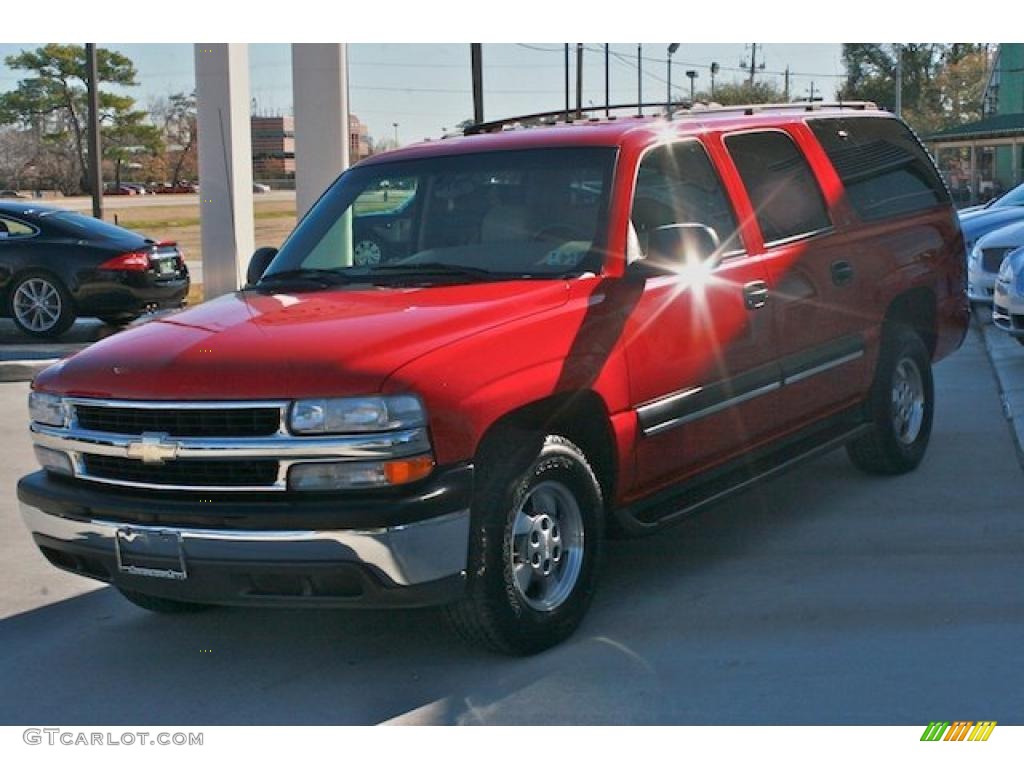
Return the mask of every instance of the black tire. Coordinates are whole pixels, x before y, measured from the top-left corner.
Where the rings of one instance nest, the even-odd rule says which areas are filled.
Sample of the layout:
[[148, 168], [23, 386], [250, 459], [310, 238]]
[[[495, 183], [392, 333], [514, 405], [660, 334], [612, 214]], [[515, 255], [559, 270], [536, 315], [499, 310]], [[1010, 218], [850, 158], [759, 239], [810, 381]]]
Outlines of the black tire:
[[117, 587], [118, 591], [130, 602], [139, 607], [155, 613], [172, 614], [195, 613], [209, 609], [211, 605], [181, 601], [150, 595], [132, 590]]
[[[69, 292], [61, 280], [48, 272], [34, 270], [19, 275], [9, 292], [8, 307], [9, 315], [19, 330], [27, 335], [39, 338], [54, 338], [66, 332], [74, 323], [77, 315], [73, 300]], [[54, 291], [59, 300], [59, 308], [56, 321], [43, 328], [34, 328], [22, 320], [17, 307], [23, 287], [45, 285]]]
[[[874, 381], [866, 406], [868, 418], [872, 426], [871, 431], [847, 445], [848, 456], [857, 468], [871, 474], [895, 475], [910, 472], [919, 465], [925, 453], [930, 436], [934, 410], [934, 391], [930, 356], [920, 336], [906, 326], [897, 325], [886, 328]], [[915, 369], [919, 377], [917, 384], [908, 385], [907, 390], [919, 389], [921, 394], [920, 417], [897, 418], [903, 407], [908, 415], [917, 410], [911, 397], [895, 402], [897, 390], [904, 379], [911, 378]]]
[[353, 253], [353, 266], [376, 266], [385, 263], [389, 257], [383, 244], [377, 237], [370, 235], [354, 238]]
[[[564, 640], [576, 630], [589, 606], [598, 574], [604, 531], [604, 504], [600, 486], [583, 452], [567, 438], [556, 436], [530, 440], [511, 431], [488, 442], [477, 461], [478, 481], [474, 496], [466, 596], [445, 609], [454, 629], [469, 643], [512, 656], [538, 653]], [[512, 532], [521, 506], [537, 498], [535, 491], [543, 483], [543, 489], [567, 490], [575, 502], [581, 523], [582, 543], [573, 551], [581, 553], [577, 573], [566, 596], [549, 608], [539, 609], [530, 603], [538, 600], [517, 586], [514, 560], [534, 534], [521, 534], [516, 545]], [[552, 583], [571, 584], [570, 556], [565, 548], [557, 565], [552, 561]], [[562, 534], [561, 542], [570, 542], [568, 519], [576, 513], [560, 511], [550, 519], [564, 522], [562, 532], [552, 526], [552, 536]], [[515, 462], [514, 457], [532, 443], [529, 456]], [[547, 516], [534, 508], [533, 521]], [[520, 556], [519, 568], [526, 565]]]
[[1018, 337], [1014, 337], [1017, 342], [1021, 345], [1024, 346], [1024, 337], [1016, 336]]

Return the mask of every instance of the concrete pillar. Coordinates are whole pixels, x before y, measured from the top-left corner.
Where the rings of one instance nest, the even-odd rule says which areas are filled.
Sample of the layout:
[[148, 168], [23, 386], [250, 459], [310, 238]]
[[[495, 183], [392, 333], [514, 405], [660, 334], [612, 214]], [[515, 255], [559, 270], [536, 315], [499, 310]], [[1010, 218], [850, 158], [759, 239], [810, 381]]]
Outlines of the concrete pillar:
[[346, 45], [334, 43], [320, 44], [296, 44], [292, 45], [293, 101], [295, 128], [296, 206], [300, 218], [350, 163], [349, 113]]
[[245, 272], [254, 248], [254, 230], [248, 53], [246, 44], [194, 44], [198, 125], [201, 232], [204, 298], [209, 299], [238, 289], [245, 281]]

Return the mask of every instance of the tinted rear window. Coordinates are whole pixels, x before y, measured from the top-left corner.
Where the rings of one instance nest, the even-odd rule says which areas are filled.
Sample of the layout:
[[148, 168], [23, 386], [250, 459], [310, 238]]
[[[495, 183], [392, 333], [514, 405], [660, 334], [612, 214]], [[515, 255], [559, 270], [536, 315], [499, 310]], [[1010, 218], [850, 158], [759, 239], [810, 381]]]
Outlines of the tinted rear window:
[[39, 217], [45, 224], [53, 226], [77, 238], [91, 240], [114, 239], [118, 240], [133, 239], [143, 239], [139, 234], [95, 218], [72, 211], [58, 211], [43, 214]]
[[894, 119], [851, 118], [847, 119], [820, 119], [807, 122], [827, 153], [844, 185], [849, 201], [862, 219], [875, 220], [899, 216], [923, 210], [949, 202], [948, 194], [931, 161], [915, 137], [903, 123]]

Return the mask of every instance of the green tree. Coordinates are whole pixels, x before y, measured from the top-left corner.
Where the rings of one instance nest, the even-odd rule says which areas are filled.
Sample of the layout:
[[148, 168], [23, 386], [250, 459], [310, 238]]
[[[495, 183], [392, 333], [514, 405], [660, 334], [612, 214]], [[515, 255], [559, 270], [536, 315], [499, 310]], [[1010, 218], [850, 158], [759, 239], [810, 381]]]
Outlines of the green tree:
[[[88, 185], [86, 138], [88, 106], [87, 101], [87, 66], [84, 46], [76, 45], [48, 44], [34, 50], [7, 57], [4, 62], [12, 69], [29, 73], [13, 91], [0, 95], [0, 121], [18, 125], [33, 132], [53, 157], [71, 157], [76, 166], [74, 174], [66, 173], [71, 178], [77, 177], [77, 187], [84, 190]], [[100, 48], [96, 50], [99, 85], [100, 123], [110, 135], [104, 142], [105, 151], [116, 164], [128, 138], [151, 151], [156, 149], [155, 135], [143, 128], [144, 113], [134, 110], [134, 98], [101, 89], [103, 84], [125, 87], [135, 86], [136, 71], [130, 59], [118, 52]]]
[[713, 98], [710, 92], [702, 92], [697, 94], [696, 98], [698, 102], [712, 102], [726, 106], [749, 104], [782, 103], [786, 100], [783, 92], [773, 81], [761, 80], [751, 84], [745, 81], [736, 83], [728, 83], [716, 85]]
[[[965, 44], [916, 43], [901, 45], [902, 63], [902, 104], [904, 117], [919, 133], [929, 133], [976, 118], [979, 113], [984, 80], [987, 46], [983, 44]], [[891, 109], [895, 101], [895, 79], [897, 47], [890, 44], [858, 43], [842, 45], [842, 55], [846, 71], [846, 79], [836, 96], [845, 100], [869, 100]]]

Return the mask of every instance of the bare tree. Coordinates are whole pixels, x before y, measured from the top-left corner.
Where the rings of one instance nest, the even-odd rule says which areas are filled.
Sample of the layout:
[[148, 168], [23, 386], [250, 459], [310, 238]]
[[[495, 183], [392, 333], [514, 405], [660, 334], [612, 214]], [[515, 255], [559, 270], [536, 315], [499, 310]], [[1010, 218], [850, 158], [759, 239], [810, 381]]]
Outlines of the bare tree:
[[171, 184], [176, 185], [187, 175], [194, 177], [197, 169], [196, 146], [197, 136], [196, 103], [194, 94], [178, 93], [154, 99], [150, 102], [149, 111], [151, 119], [161, 131], [166, 149], [166, 162], [171, 174]]

